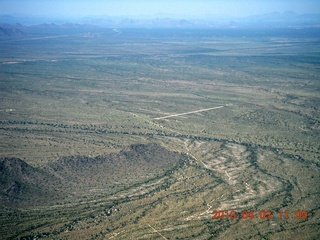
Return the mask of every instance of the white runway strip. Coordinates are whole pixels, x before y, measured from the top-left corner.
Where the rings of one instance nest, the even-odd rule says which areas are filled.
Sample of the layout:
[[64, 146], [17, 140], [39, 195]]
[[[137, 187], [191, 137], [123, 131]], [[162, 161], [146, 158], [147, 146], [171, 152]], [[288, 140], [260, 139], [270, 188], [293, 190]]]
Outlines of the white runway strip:
[[217, 107], [210, 108], [204, 109], [202, 109], [194, 111], [183, 113], [171, 115], [162, 117], [154, 118], [156, 120], [164, 119], [178, 116], [186, 115], [196, 113], [207, 111], [208, 111], [221, 108], [226, 107], [224, 106], [219, 106]]

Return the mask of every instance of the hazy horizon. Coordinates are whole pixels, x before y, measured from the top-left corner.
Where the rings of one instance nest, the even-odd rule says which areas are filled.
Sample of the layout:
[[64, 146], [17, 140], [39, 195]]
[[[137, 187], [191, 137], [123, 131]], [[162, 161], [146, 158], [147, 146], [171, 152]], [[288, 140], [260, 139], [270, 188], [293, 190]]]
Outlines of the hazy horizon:
[[175, 0], [177, 1], [164, 0], [160, 1], [152, 0], [128, 1], [130, 0], [117, 1], [113, 0], [107, 1], [94, 0], [90, 1], [86, 0], [81, 0], [77, 1], [71, 0], [58, 0], [53, 2], [46, 0], [32, 0], [26, 1], [20, 0], [0, 1], [0, 14], [17, 15], [26, 15], [68, 18], [78, 18], [91, 16], [106, 15], [113, 17], [119, 16], [123, 17], [146, 18], [157, 18], [161, 17], [182, 18], [209, 18], [207, 17], [234, 18], [265, 14], [273, 12], [294, 12], [298, 14], [320, 14], [320, 4], [314, 0], [305, 1], [293, 0], [277, 0], [264, 1], [244, 0], [240, 1], [232, 0], [216, 1], [202, 0], [198, 1], [184, 0]]

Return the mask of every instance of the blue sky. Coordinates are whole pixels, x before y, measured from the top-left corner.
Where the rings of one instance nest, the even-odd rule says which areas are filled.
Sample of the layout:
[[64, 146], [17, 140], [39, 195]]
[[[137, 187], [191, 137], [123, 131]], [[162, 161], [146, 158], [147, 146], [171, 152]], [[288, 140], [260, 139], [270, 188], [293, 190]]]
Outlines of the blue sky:
[[262, 14], [272, 12], [278, 12], [293, 11], [299, 14], [310, 13], [320, 13], [320, 0], [0, 0], [0, 14], [13, 14], [17, 13], [21, 14], [42, 15], [57, 15], [69, 17], [78, 17], [100, 15], [139, 17], [164, 17], [187, 18], [202, 18], [211, 15], [226, 17], [241, 17], [251, 15]]

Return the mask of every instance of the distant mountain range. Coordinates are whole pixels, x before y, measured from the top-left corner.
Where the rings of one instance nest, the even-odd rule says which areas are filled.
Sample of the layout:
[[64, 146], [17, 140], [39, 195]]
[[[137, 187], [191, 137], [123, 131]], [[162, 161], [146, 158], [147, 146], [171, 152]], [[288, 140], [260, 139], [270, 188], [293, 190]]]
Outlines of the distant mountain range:
[[37, 25], [45, 23], [49, 24], [53, 23], [59, 25], [68, 23], [79, 24], [88, 24], [103, 27], [108, 27], [117, 28], [121, 27], [126, 28], [237, 28], [260, 27], [320, 27], [320, 14], [304, 14], [300, 15], [293, 12], [286, 12], [282, 13], [276, 12], [272, 13], [238, 18], [220, 18], [213, 16], [206, 16], [202, 19], [185, 19], [163, 18], [132, 18], [122, 17], [100, 16], [95, 16], [80, 18], [49, 17], [29, 16], [22, 16], [0, 15], [0, 23], [14, 24], [19, 23], [23, 25]]
[[0, 37], [17, 37], [24, 36], [25, 34], [26, 27], [18, 23], [14, 24], [2, 23], [0, 23]]

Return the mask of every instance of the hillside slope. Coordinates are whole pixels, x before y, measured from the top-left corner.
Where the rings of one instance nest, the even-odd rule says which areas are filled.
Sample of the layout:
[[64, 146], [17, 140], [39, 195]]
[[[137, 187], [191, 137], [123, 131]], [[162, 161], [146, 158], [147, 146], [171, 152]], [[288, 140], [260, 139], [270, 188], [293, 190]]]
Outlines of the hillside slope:
[[94, 191], [101, 191], [110, 193], [117, 190], [134, 184], [139, 183], [163, 174], [169, 169], [174, 167], [179, 161], [181, 155], [167, 150], [159, 145], [151, 143], [146, 145], [140, 144], [130, 145], [118, 153], [102, 155], [96, 157], [74, 156], [62, 157], [40, 168], [34, 168], [18, 158], [4, 158], [0, 159], [0, 170], [1, 176], [0, 181], [1, 193], [1, 197], [0, 201], [5, 204], [15, 204], [19, 205], [44, 203], [71, 195], [81, 195], [89, 190]]
[[35, 168], [29, 165], [25, 162], [17, 158], [0, 158], [0, 203], [3, 203], [11, 205], [22, 204], [27, 204], [31, 202], [35, 204], [40, 203], [47, 202], [51, 199], [55, 199], [60, 196], [63, 192], [61, 191], [59, 192], [56, 187], [61, 185], [59, 180], [52, 175], [40, 169]]

